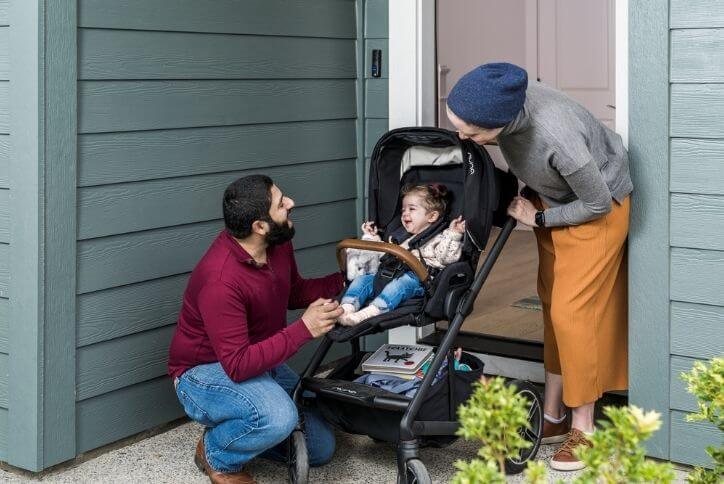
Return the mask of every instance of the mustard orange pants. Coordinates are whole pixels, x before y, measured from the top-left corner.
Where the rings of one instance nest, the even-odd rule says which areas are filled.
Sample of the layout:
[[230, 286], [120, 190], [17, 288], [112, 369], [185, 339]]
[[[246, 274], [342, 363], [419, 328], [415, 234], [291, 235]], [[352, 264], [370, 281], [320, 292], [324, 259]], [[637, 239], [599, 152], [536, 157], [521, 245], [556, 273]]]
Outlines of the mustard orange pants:
[[[606, 391], [626, 389], [628, 381], [627, 294], [627, 252], [626, 243], [629, 222], [630, 200], [629, 196], [621, 205], [612, 200], [612, 210], [604, 217], [576, 226], [535, 229], [539, 254], [538, 291], [542, 304], [544, 320], [544, 364], [546, 371], [563, 376], [563, 404], [572, 408], [594, 402]], [[540, 200], [533, 200], [538, 208], [542, 208]]]

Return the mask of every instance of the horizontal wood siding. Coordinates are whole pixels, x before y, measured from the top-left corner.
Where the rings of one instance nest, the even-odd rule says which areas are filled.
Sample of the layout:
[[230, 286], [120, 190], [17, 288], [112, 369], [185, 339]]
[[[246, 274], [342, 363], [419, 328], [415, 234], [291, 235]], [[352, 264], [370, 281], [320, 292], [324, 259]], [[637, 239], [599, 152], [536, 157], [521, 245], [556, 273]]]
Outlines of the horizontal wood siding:
[[[303, 38], [193, 33], [82, 29], [79, 36], [80, 69], [79, 76], [83, 80], [114, 79], [295, 79], [306, 78], [315, 79], [354, 77], [356, 71], [353, 57], [354, 39]], [[0, 51], [0, 74], [2, 71], [2, 51]]]
[[671, 460], [677, 462], [692, 465], [712, 466], [711, 458], [706, 454], [705, 450], [707, 446], [714, 446], [716, 447], [721, 445], [721, 431], [711, 424], [707, 422], [687, 422], [685, 419], [688, 414], [685, 412], [671, 411]]
[[170, 380], [164, 376], [79, 402], [77, 406], [77, 438], [78, 452], [86, 452], [116, 440], [124, 438], [184, 416], [184, 413], [179, 403]]
[[135, 0], [79, 0], [79, 27], [169, 31], [230, 33], [235, 34], [254, 34], [276, 36], [355, 38], [354, 0], [317, 0], [291, 3], [287, 0], [245, 0], [241, 9], [238, 0]]
[[355, 154], [355, 134], [354, 120], [335, 120], [220, 127], [209, 127], [141, 132], [129, 132], [79, 135], [79, 186], [84, 187], [88, 186], [232, 171], [311, 162], [353, 158]]
[[704, 451], [707, 444], [720, 444], [721, 433], [708, 424], [685, 422], [686, 414], [697, 410], [696, 400], [687, 390], [687, 384], [680, 379], [681, 373], [690, 371], [693, 363], [724, 354], [724, 126], [721, 121], [724, 108], [724, 3], [708, 0], [670, 0], [670, 72], [671, 90], [670, 133], [671, 137], [670, 186], [670, 243], [671, 247], [670, 284], [670, 392], [671, 422], [671, 460], [688, 464], [711, 464]]
[[671, 302], [671, 353], [675, 355], [704, 358], [711, 358], [724, 355], [724, 339], [722, 335], [722, 327], [724, 323], [724, 307], [708, 305], [677, 302]]
[[[195, 127], [353, 118], [355, 114], [354, 81], [345, 79], [320, 80], [316, 79], [283, 80], [223, 80], [145, 81], [79, 81], [79, 131], [85, 133], [149, 130]], [[2, 106], [2, 88], [0, 84], [0, 109]], [[0, 117], [0, 132], [3, 127], [3, 121]]]
[[688, 139], [678, 138], [671, 140], [671, 173], [670, 186], [672, 192], [724, 195], [724, 139], [707, 140], [703, 139]]
[[[166, 374], [168, 349], [189, 274], [222, 227], [221, 197], [226, 186], [239, 177], [256, 173], [268, 174], [297, 204], [291, 216], [298, 231], [294, 241], [300, 271], [309, 277], [335, 271], [334, 243], [355, 233], [357, 136], [355, 132], [356, 108], [355, 0], [318, 0], [303, 2], [264, 0], [78, 0], [78, 21], [77, 362], [76, 383], [78, 452], [84, 452], [183, 415]], [[0, 243], [3, 235], [0, 208]]]
[[724, 27], [724, 6], [721, 2], [709, 0], [670, 0], [670, 25], [671, 29]]

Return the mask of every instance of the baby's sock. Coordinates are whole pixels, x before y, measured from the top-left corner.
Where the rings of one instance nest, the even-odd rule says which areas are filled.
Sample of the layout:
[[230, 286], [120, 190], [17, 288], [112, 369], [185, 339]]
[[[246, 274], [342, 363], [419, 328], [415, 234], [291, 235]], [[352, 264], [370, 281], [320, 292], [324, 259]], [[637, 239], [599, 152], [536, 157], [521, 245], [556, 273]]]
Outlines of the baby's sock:
[[348, 325], [349, 323], [348, 317], [355, 312], [355, 306], [349, 303], [345, 303], [340, 306], [343, 310], [343, 314], [339, 317], [338, 321], [344, 325]]
[[355, 325], [365, 320], [376, 316], [380, 314], [381, 312], [380, 308], [371, 303], [370, 305], [354, 313], [350, 314], [347, 318], [348, 322], [347, 325]]

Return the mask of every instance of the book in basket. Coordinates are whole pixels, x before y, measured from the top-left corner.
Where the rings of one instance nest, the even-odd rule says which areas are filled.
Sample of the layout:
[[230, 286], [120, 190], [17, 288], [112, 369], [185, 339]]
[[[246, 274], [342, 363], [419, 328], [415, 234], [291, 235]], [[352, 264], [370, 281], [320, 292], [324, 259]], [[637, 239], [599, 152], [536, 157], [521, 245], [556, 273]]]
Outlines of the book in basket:
[[416, 344], [416, 345], [387, 344], [383, 345], [367, 359], [361, 364], [361, 369], [366, 372], [386, 372], [403, 374], [414, 374], [424, 363], [430, 356], [434, 349], [432, 346]]

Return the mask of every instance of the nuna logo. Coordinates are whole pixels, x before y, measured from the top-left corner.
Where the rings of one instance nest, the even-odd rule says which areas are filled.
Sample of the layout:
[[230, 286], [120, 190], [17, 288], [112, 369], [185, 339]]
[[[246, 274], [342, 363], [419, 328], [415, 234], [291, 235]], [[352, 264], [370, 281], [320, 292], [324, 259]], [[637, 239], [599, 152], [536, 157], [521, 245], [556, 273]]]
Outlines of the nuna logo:
[[471, 152], [468, 152], [468, 159], [469, 171], [469, 175], [474, 175], [475, 173], [475, 167]]

